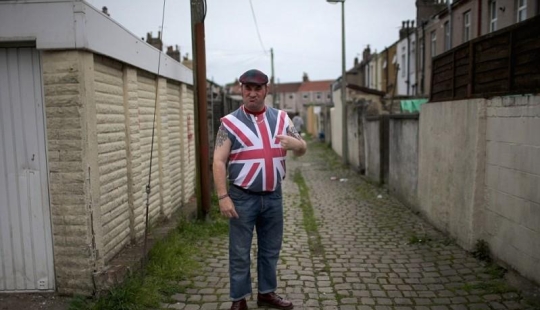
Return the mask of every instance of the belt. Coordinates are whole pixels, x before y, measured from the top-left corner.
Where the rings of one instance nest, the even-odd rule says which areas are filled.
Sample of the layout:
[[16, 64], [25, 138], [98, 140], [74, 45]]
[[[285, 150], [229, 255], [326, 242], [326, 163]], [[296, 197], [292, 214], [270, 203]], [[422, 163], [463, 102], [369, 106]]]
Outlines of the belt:
[[268, 195], [274, 193], [274, 191], [264, 191], [258, 192], [249, 190], [234, 184], [230, 184], [234, 187], [245, 193], [253, 195], [257, 195], [261, 196]]

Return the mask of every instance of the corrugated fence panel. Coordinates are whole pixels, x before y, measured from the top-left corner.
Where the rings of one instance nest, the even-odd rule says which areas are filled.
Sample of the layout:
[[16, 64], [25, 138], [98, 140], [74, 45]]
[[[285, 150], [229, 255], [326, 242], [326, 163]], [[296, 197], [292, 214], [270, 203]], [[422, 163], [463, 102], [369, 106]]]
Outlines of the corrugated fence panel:
[[[0, 48], [0, 291], [29, 291], [54, 289], [54, 276], [52, 250], [52, 239], [48, 192], [42, 93], [41, 86], [41, 75], [38, 52], [34, 49], [26, 48]], [[64, 174], [61, 179], [69, 179], [77, 184], [84, 178], [80, 170], [78, 173]]]
[[130, 223], [130, 214], [128, 200], [128, 182], [127, 171], [126, 134], [123, 91], [123, 77], [122, 64], [99, 56], [95, 55], [95, 96], [97, 127], [98, 155], [100, 186], [101, 221], [103, 232], [104, 259], [107, 261], [120, 251], [129, 241]]
[[[141, 156], [141, 166], [142, 164], [141, 175], [145, 187], [148, 183], [150, 168], [150, 158], [152, 143], [152, 134], [153, 128], [156, 92], [156, 83], [155, 76], [139, 71], [137, 78], [138, 82], [139, 118]], [[152, 156], [152, 172], [150, 185], [151, 189], [149, 212], [149, 219], [150, 223], [154, 223], [159, 218], [160, 210], [160, 191], [159, 176], [158, 139], [156, 130], [154, 134], [154, 140]], [[144, 201], [146, 205], [146, 194], [144, 194]]]
[[182, 127], [181, 114], [181, 101], [180, 85], [170, 82], [167, 84], [168, 108], [169, 143], [169, 166], [171, 186], [170, 195], [173, 212], [179, 208], [182, 204], [182, 168], [181, 164], [182, 158], [181, 148], [182, 138], [181, 125]]
[[194, 100], [193, 91], [184, 86], [183, 85], [182, 96], [182, 105], [183, 131], [183, 142], [184, 148], [183, 165], [184, 169], [182, 174], [184, 178], [184, 203], [187, 203], [195, 193], [195, 147], [194, 124]]

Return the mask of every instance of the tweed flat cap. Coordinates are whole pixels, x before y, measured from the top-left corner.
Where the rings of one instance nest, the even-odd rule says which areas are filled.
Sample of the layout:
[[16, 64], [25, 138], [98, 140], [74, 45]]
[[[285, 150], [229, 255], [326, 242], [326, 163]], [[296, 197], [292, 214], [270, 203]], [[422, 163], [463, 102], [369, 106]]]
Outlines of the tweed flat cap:
[[240, 76], [239, 81], [243, 84], [251, 84], [264, 85], [268, 83], [268, 76], [259, 70], [253, 69], [247, 71]]

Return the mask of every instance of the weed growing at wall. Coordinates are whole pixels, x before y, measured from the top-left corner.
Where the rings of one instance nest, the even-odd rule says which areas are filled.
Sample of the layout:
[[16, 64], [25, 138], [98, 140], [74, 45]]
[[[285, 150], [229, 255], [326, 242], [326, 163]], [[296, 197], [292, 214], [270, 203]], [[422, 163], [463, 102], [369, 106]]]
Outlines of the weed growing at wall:
[[228, 222], [218, 215], [214, 206], [211, 222], [201, 222], [182, 220], [176, 230], [172, 231], [169, 236], [155, 245], [150, 252], [144, 279], [140, 273], [131, 276], [121, 285], [109, 291], [107, 295], [95, 300], [89, 300], [79, 297], [74, 298], [70, 305], [70, 310], [134, 310], [152, 308], [159, 308], [161, 302], [167, 302], [173, 294], [184, 292], [190, 284], [181, 284], [182, 280], [188, 279], [198, 272], [202, 266], [197, 259], [204, 254], [208, 241], [212, 237], [228, 234]]

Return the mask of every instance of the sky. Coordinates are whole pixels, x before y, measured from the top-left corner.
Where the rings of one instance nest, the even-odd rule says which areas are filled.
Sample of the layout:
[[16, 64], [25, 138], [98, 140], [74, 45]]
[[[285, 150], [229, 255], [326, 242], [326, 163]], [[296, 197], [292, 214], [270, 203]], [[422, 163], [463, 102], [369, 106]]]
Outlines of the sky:
[[[342, 49], [341, 4], [331, 4], [324, 0], [207, 0], [207, 14], [204, 22], [207, 72], [207, 78], [221, 85], [233, 82], [245, 71], [254, 68], [261, 70], [271, 77], [271, 59], [270, 48], [274, 50], [274, 67], [276, 79], [279, 83], [300, 82], [305, 72], [311, 81], [322, 80], [334, 80], [341, 75]], [[355, 56], [360, 58], [365, 47], [369, 44], [372, 51], [381, 51], [398, 40], [402, 21], [415, 19], [416, 12], [415, 0], [345, 0], [345, 20], [346, 70], [353, 66]], [[162, 25], [163, 0], [85, 0], [90, 4], [99, 9], [106, 5], [112, 18], [139, 38], [146, 37], [146, 32], [151, 32], [155, 38]], [[163, 39], [165, 46], [178, 45], [182, 55], [188, 54], [191, 59], [192, 51], [190, 0], [167, 0], [165, 4]]]

